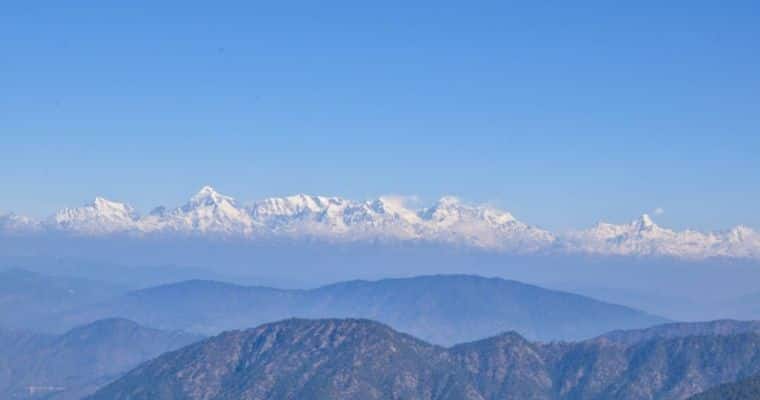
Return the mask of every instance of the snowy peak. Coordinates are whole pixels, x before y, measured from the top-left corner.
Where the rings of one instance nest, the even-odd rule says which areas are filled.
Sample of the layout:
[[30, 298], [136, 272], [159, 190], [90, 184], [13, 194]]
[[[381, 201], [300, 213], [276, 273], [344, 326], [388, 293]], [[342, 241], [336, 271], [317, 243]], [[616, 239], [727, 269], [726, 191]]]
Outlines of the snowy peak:
[[374, 213], [390, 218], [403, 221], [410, 224], [416, 224], [421, 222], [418, 212], [407, 207], [405, 198], [395, 196], [383, 196], [376, 200], [367, 203], [367, 205]]
[[202, 188], [194, 195], [190, 199], [184, 208], [191, 209], [206, 206], [219, 206], [225, 204], [233, 204], [234, 200], [232, 197], [226, 196], [219, 193], [212, 187], [207, 185]]
[[59, 211], [52, 217], [52, 223], [56, 229], [70, 230], [88, 234], [109, 233], [120, 231], [126, 231], [134, 229], [137, 217], [132, 207], [126, 204], [109, 200], [102, 197], [96, 197], [94, 201], [81, 207], [73, 208], [66, 208]]
[[237, 219], [246, 214], [244, 210], [236, 205], [234, 198], [220, 194], [209, 186], [204, 186], [199, 192], [192, 196], [189, 200], [181, 209], [185, 214], [195, 214], [199, 217], [210, 217], [214, 216], [228, 218]]
[[145, 232], [178, 232], [190, 234], [249, 235], [253, 229], [253, 221], [245, 210], [237, 205], [233, 198], [219, 193], [210, 186], [204, 186], [181, 207], [170, 211], [162, 208], [156, 209], [147, 217], [140, 221], [141, 230]]
[[605, 222], [599, 222], [593, 227], [587, 230], [575, 233], [581, 235], [589, 239], [598, 240], [612, 240], [619, 241], [623, 238], [637, 237], [648, 233], [666, 231], [656, 225], [648, 214], [642, 214], [640, 217], [627, 224], [622, 224], [618, 225]]
[[80, 207], [76, 208], [69, 208], [72, 209], [87, 209], [104, 210], [102, 211], [111, 210], [132, 210], [132, 208], [127, 204], [109, 200], [103, 197], [97, 196], [90, 202], [85, 204]]
[[656, 225], [648, 214], [642, 214], [637, 220], [633, 221], [631, 225], [636, 229], [640, 231], [645, 230], [652, 230], [658, 227]]
[[447, 195], [441, 197], [436, 203], [435, 208], [454, 208], [462, 206], [462, 201], [456, 196]]
[[316, 196], [303, 194], [277, 198], [269, 198], [255, 203], [247, 210], [259, 229], [259, 234], [272, 235], [284, 234], [294, 236], [339, 236], [344, 234], [347, 230], [344, 219], [345, 212], [352, 206], [352, 202], [341, 198], [335, 197]]
[[442, 225], [450, 225], [462, 222], [469, 222], [475, 220], [495, 226], [502, 226], [517, 222], [511, 213], [487, 206], [473, 206], [464, 204], [458, 198], [450, 196], [445, 196], [438, 200], [438, 202], [432, 207], [422, 211], [421, 216], [424, 220], [434, 221]]
[[435, 202], [433, 206], [426, 209], [425, 211], [426, 219], [432, 219], [433, 214], [437, 213], [458, 213], [460, 209], [467, 208], [472, 208], [464, 205], [460, 199], [454, 196], [443, 196]]
[[462, 204], [462, 203], [457, 197], [451, 196], [443, 196], [433, 206], [425, 209], [420, 212], [420, 217], [425, 220], [451, 224], [460, 220], [464, 214], [468, 214], [473, 215], [472, 208]]
[[757, 237], [758, 232], [748, 227], [740, 225], [731, 229], [727, 234], [732, 240], [740, 242], [746, 240], [752, 239]]
[[291, 216], [289, 217], [303, 216], [306, 214], [319, 214], [324, 212], [331, 208], [343, 208], [349, 203], [346, 200], [335, 197], [314, 196], [303, 194], [299, 194], [290, 196], [278, 198], [269, 198], [255, 203], [251, 210], [252, 213], [263, 218], [270, 217], [276, 217]]
[[419, 216], [428, 226], [432, 232], [432, 236], [440, 240], [452, 242], [461, 242], [470, 243], [480, 247], [492, 248], [521, 253], [538, 251], [549, 248], [553, 245], [556, 239], [550, 232], [525, 224], [517, 220], [511, 213], [489, 206], [475, 206], [466, 204], [457, 198], [450, 196], [444, 196], [436, 204], [419, 212]]
[[134, 209], [130, 206], [124, 203], [117, 202], [106, 199], [102, 197], [96, 197], [93, 202], [85, 207], [89, 207], [103, 215], [114, 215], [129, 216], [131, 219], [134, 215]]
[[630, 223], [618, 225], [607, 223], [600, 223], [590, 229], [567, 234], [563, 238], [562, 245], [566, 250], [587, 253], [613, 255], [660, 256], [692, 259], [702, 259], [712, 257], [760, 258], [760, 235], [751, 229], [740, 226], [724, 232], [701, 232], [693, 230], [676, 231], [658, 226], [646, 213], [645, 214]]
[[721, 244], [719, 250], [723, 256], [733, 256], [747, 258], [753, 258], [760, 259], [760, 233], [746, 226], [739, 225], [728, 231], [715, 234]]
[[209, 185], [204, 185], [194, 197], [199, 196], [221, 196], [213, 187]]

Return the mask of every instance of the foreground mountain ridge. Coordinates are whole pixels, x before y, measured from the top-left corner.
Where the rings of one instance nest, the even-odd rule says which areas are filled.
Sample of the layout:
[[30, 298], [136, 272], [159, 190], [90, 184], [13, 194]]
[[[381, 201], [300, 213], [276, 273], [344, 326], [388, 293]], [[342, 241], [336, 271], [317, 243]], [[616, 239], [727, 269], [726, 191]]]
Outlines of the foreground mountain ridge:
[[413, 241], [454, 244], [516, 253], [565, 252], [608, 255], [663, 256], [692, 259], [720, 257], [760, 259], [760, 233], [743, 225], [721, 232], [675, 231], [657, 226], [647, 214], [628, 224], [600, 223], [587, 230], [559, 234], [519, 221], [510, 213], [491, 206], [466, 204], [453, 197], [443, 197], [430, 207], [418, 209], [408, 207], [403, 200], [396, 197], [384, 197], [368, 201], [355, 201], [342, 198], [301, 194], [258, 201], [250, 205], [244, 205], [206, 185], [182, 206], [172, 209], [158, 207], [146, 215], [138, 215], [130, 205], [98, 197], [90, 204], [80, 207], [63, 209], [42, 222], [14, 214], [0, 215], [0, 232], [10, 233], [61, 232], [83, 235], [129, 234], [134, 235], [189, 235], [257, 239], [277, 237], [319, 239], [333, 241]]
[[733, 334], [657, 337], [625, 344], [600, 338], [579, 342], [534, 343], [510, 332], [486, 339], [447, 348], [432, 345], [373, 321], [357, 319], [315, 320], [290, 319], [242, 331], [230, 331], [147, 362], [99, 391], [89, 399], [171, 400], [264, 399], [453, 399], [491, 400], [502, 399], [567, 400], [643, 399], [681, 400], [719, 384], [760, 372], [760, 335], [756, 332]]

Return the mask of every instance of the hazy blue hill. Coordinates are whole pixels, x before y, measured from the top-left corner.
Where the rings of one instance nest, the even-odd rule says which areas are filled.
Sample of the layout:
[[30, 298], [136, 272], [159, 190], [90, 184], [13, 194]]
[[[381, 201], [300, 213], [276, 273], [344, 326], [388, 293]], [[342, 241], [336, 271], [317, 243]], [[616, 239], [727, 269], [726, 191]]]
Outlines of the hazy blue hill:
[[69, 324], [118, 315], [157, 328], [188, 330], [205, 334], [215, 334], [225, 330], [243, 328], [292, 317], [317, 318], [366, 318], [379, 321], [428, 341], [440, 344], [450, 344], [482, 338], [512, 329], [532, 339], [547, 340], [588, 338], [615, 329], [648, 327], [667, 320], [629, 308], [597, 301], [590, 298], [502, 279], [462, 275], [439, 275], [413, 278], [345, 282], [310, 290], [283, 290], [261, 287], [249, 287], [210, 281], [189, 281], [132, 292], [113, 301], [87, 308], [67, 316]]
[[131, 292], [115, 301], [92, 308], [84, 309], [89, 313], [95, 312], [99, 317], [118, 316], [138, 321], [146, 325], [166, 329], [178, 329], [199, 332], [205, 334], [214, 334], [224, 330], [253, 326], [288, 317], [292, 312], [295, 300], [299, 297], [299, 291], [282, 290], [264, 287], [244, 286], [205, 280], [191, 280]]
[[96, 393], [92, 400], [288, 399], [462, 399], [495, 400], [681, 400], [709, 388], [747, 375], [760, 373], [760, 335], [753, 333], [730, 335], [704, 335], [649, 339], [632, 345], [597, 339], [573, 343], [533, 343], [513, 332], [445, 349], [416, 339], [370, 320], [307, 320], [291, 319], [243, 331], [228, 332], [149, 361]]
[[571, 340], [587, 338], [608, 330], [645, 327], [661, 323], [666, 320], [630, 308], [601, 302], [587, 297], [542, 288], [510, 280], [464, 275], [437, 275], [411, 278], [374, 281], [357, 281], [335, 284], [311, 291], [307, 295], [309, 305], [305, 316], [316, 318], [329, 317], [351, 317], [375, 319], [434, 343], [450, 344], [482, 338], [505, 331], [512, 330], [532, 339], [543, 340]]
[[143, 327], [131, 321], [120, 319], [107, 319], [73, 329], [61, 335], [46, 335], [9, 331], [0, 331], [0, 398], [7, 399], [77, 399], [91, 392], [142, 362], [166, 352], [199, 340], [200, 336], [178, 332], [167, 332]]
[[33, 272], [17, 269], [0, 270], [0, 326], [8, 328], [17, 328], [47, 331], [64, 331], [57, 328], [52, 322], [61, 314], [123, 294], [126, 290], [117, 286], [100, 282], [77, 278], [41, 275]]

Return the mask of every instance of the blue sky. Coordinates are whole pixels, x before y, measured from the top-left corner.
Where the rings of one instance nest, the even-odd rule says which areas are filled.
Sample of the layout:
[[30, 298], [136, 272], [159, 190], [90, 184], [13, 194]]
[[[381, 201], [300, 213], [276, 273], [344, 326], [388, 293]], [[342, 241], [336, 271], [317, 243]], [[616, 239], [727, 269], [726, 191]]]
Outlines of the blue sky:
[[588, 226], [598, 220], [625, 221], [659, 207], [666, 211], [656, 219], [665, 226], [716, 229], [743, 223], [760, 229], [760, 28], [757, 23], [760, 7], [752, 2], [640, 2], [623, 6], [591, 1], [571, 8], [566, 2], [423, 3], [389, 2], [369, 6], [355, 2], [296, 2], [280, 6], [233, 2], [131, 2], [126, 7], [74, 1], [5, 5], [0, 17], [0, 180], [3, 187], [0, 210], [44, 217], [58, 207], [79, 205], [97, 195], [127, 201], [145, 212], [157, 204], [177, 205], [206, 183], [243, 200], [302, 192], [363, 199], [385, 194], [417, 195], [425, 202], [449, 193], [473, 202], [489, 202], [505, 208], [527, 222], [556, 229]]

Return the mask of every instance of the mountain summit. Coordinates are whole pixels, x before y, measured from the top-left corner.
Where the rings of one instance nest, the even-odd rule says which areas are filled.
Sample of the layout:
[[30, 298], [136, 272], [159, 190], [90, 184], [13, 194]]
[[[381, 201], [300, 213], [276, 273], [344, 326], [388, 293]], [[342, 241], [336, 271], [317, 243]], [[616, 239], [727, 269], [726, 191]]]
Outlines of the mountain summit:
[[132, 230], [136, 228], [137, 217], [133, 208], [125, 203], [121, 203], [109, 200], [102, 197], [96, 197], [93, 202], [77, 208], [66, 208], [59, 211], [52, 217], [52, 222], [56, 228], [75, 231], [83, 231], [97, 233], [109, 233]]

